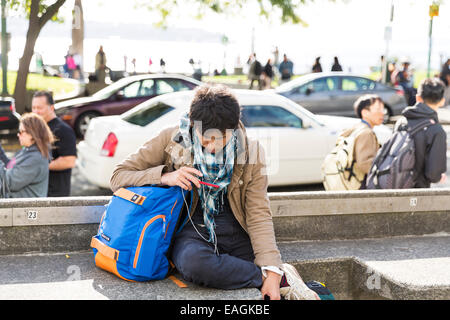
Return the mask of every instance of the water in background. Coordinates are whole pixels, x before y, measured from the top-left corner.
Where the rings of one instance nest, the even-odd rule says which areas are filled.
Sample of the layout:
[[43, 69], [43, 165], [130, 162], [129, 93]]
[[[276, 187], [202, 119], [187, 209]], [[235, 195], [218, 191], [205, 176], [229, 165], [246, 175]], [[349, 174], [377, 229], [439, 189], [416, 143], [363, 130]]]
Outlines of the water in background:
[[[133, 72], [132, 59], [136, 59], [136, 72], [157, 72], [161, 70], [159, 63], [162, 57], [166, 63], [166, 72], [192, 73], [192, 66], [188, 63], [191, 58], [200, 63], [204, 73], [212, 73], [216, 68], [219, 72], [225, 67], [230, 74], [237, 65], [247, 70], [246, 62], [251, 51], [252, 43], [251, 30], [242, 29], [241, 34], [229, 34], [229, 43], [225, 46], [221, 43], [223, 33], [201, 29], [171, 28], [167, 30], [155, 29], [149, 25], [90, 22], [85, 23], [84, 58], [84, 70], [90, 72], [94, 71], [95, 55], [102, 44], [108, 60], [107, 65], [113, 70], [124, 70], [124, 56], [127, 56], [127, 72]], [[359, 41], [355, 28], [343, 34], [334, 34], [332, 29], [311, 27], [307, 29], [293, 26], [289, 26], [273, 31], [268, 27], [257, 27], [253, 44], [259, 60], [264, 65], [268, 58], [273, 58], [273, 49], [278, 45], [280, 60], [285, 52], [294, 63], [294, 73], [299, 74], [309, 72], [316, 56], [322, 56], [321, 61], [324, 71], [330, 70], [334, 55], [338, 56], [345, 71], [368, 75], [371, 71], [369, 67], [379, 67], [380, 57], [385, 52], [385, 43], [383, 39], [383, 28]], [[71, 23], [58, 24], [49, 22], [42, 31], [34, 49], [43, 56], [45, 64], [62, 65], [71, 42]], [[421, 34], [413, 34], [409, 38], [399, 32], [395, 33], [390, 53], [398, 58], [407, 57], [411, 58], [412, 66], [418, 69], [425, 69], [428, 49], [425, 29]], [[8, 21], [8, 30], [12, 35], [9, 57], [9, 67], [12, 71], [18, 68], [18, 62], [24, 48], [27, 20], [11, 17]], [[436, 35], [434, 40], [432, 68], [439, 69], [440, 60], [450, 53], [445, 36]], [[154, 63], [149, 66], [150, 57]], [[35, 67], [32, 63], [31, 70]]]

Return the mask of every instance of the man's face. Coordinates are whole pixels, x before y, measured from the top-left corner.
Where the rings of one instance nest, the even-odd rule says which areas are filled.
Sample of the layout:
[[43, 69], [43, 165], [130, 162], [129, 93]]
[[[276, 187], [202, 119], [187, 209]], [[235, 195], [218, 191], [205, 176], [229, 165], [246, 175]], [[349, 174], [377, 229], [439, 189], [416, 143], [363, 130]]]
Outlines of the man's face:
[[220, 131], [221, 130], [216, 129], [212, 129], [206, 130], [203, 136], [196, 127], [196, 132], [202, 145], [208, 153], [214, 154], [217, 150], [222, 150], [231, 138], [232, 136], [232, 130], [227, 130], [225, 134]]
[[32, 112], [37, 114], [41, 116], [47, 122], [51, 120], [54, 116], [54, 110], [53, 106], [48, 104], [47, 98], [45, 96], [42, 96], [38, 97], [34, 97], [32, 100]]
[[375, 126], [380, 125], [383, 123], [384, 119], [384, 105], [381, 101], [377, 101], [373, 104], [367, 109], [362, 110], [362, 115], [364, 120], [365, 120], [370, 123], [372, 127]]

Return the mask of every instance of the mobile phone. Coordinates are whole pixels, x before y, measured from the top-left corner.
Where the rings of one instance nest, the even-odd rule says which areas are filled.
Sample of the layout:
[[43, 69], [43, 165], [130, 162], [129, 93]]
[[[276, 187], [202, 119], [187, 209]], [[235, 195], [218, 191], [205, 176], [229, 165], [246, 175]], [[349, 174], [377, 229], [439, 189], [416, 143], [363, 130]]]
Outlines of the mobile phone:
[[201, 181], [199, 181], [199, 183], [204, 185], [216, 188], [220, 188], [220, 186], [213, 184], [208, 183]]

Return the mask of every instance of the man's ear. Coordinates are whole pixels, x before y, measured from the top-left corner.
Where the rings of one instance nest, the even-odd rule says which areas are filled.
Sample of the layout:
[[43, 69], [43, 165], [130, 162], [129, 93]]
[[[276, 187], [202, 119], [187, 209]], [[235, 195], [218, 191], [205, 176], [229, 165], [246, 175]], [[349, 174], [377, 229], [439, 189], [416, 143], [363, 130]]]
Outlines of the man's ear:
[[370, 110], [366, 108], [365, 108], [361, 110], [361, 119], [365, 119], [367, 117], [367, 113], [370, 113]]
[[422, 103], [424, 103], [424, 101], [422, 97], [420, 95], [416, 94], [416, 101]]

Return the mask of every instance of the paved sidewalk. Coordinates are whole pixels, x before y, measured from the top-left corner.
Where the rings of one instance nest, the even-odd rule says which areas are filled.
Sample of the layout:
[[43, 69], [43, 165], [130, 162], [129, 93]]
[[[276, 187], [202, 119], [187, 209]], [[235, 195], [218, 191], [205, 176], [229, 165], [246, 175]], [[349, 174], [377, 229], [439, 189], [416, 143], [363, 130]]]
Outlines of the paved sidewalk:
[[[92, 251], [75, 253], [5, 256], [0, 256], [0, 299], [86, 299], [90, 300], [105, 299], [119, 300], [123, 299], [180, 300], [186, 299], [199, 300], [217, 299], [232, 300], [248, 299], [252, 300], [262, 298], [258, 289], [248, 289], [227, 291], [203, 288], [187, 282], [189, 288], [179, 289], [170, 279], [141, 283], [130, 283], [94, 267]], [[450, 235], [441, 234], [433, 236], [331, 241], [300, 241], [278, 243], [284, 261], [295, 263], [309, 263], [314, 268], [314, 264], [322, 265], [327, 261], [344, 261], [351, 259], [364, 265], [365, 269], [360, 272], [363, 286], [368, 277], [376, 273], [381, 278], [382, 290], [376, 293], [380, 298], [407, 299], [429, 299], [450, 298]], [[355, 272], [355, 267], [340, 269], [331, 264], [323, 269], [331, 276], [329, 280], [317, 279], [330, 282], [330, 286], [334, 286], [332, 279], [357, 279], [357, 277], [343, 277], [339, 272]], [[336, 291], [341, 288], [329, 288]], [[349, 286], [343, 282], [341, 286]], [[304, 277], [305, 281], [312, 280]]]

